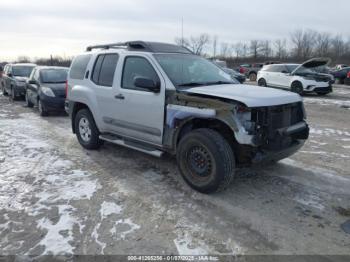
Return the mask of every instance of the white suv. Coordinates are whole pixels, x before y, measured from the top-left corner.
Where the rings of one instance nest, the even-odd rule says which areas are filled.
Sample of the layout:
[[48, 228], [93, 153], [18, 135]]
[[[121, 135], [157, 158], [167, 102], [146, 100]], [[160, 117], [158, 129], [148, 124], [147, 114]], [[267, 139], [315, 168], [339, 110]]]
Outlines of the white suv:
[[329, 59], [319, 58], [315, 58], [317, 59], [312, 59], [302, 64], [275, 64], [264, 66], [262, 70], [259, 71], [258, 76], [258, 85], [272, 87], [288, 89], [294, 92], [299, 94], [306, 93], [310, 93], [314, 92], [320, 95], [325, 95], [332, 92], [332, 77], [327, 74], [318, 73], [312, 70], [314, 68], [325, 65], [329, 63]]
[[236, 167], [250, 166], [256, 163], [277, 161], [293, 154], [302, 147], [309, 134], [302, 101], [299, 95], [275, 89], [236, 84], [220, 67], [180, 46], [162, 43], [134, 41], [123, 43], [89, 47], [87, 52], [76, 57], [72, 63], [69, 74], [67, 86], [67, 109], [71, 118], [73, 131], [81, 145], [87, 149], [97, 149], [103, 140], [159, 157], [164, 153], [176, 156], [180, 172], [189, 185], [200, 192], [209, 193], [226, 188], [233, 179]]

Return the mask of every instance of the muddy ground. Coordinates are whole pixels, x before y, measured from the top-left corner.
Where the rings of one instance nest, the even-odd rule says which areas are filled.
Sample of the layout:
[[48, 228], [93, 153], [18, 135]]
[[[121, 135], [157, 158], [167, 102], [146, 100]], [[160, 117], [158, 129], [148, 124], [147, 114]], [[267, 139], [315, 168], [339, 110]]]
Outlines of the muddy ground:
[[350, 235], [344, 223], [350, 219], [350, 87], [336, 86], [333, 94], [323, 97], [310, 95], [304, 97], [308, 118], [311, 128], [311, 136], [306, 145], [294, 156], [275, 165], [264, 168], [237, 170], [236, 180], [225, 192], [209, 195], [203, 195], [193, 191], [185, 184], [180, 176], [174, 159], [167, 157], [160, 159], [107, 143], [98, 151], [86, 151], [79, 145], [75, 136], [71, 133], [69, 117], [63, 116], [39, 117], [36, 109], [25, 108], [23, 100], [11, 104], [6, 97], [0, 96], [0, 255], [12, 254], [35, 255], [68, 253], [81, 254], [328, 254], [350, 254]]

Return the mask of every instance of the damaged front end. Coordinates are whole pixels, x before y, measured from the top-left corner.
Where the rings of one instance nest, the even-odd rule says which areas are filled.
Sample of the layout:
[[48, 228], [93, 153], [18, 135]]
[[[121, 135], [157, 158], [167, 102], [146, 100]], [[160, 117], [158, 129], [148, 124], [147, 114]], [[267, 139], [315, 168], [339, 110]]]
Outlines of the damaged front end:
[[298, 149], [302, 147], [309, 136], [309, 127], [305, 121], [306, 116], [302, 101], [289, 104], [267, 107], [247, 108], [245, 113], [240, 113], [238, 109], [234, 117], [237, 123], [240, 123], [246, 132], [236, 136], [240, 140], [244, 143], [243, 138], [246, 140], [251, 139], [251, 147], [249, 147], [251, 158], [251, 164], [253, 164], [268, 161], [277, 161], [287, 157], [295, 153]]
[[170, 148], [176, 150], [176, 144], [179, 138], [185, 133], [196, 128], [213, 128], [222, 134], [230, 143], [233, 148], [238, 166], [248, 166], [258, 163], [268, 161], [277, 161], [293, 154], [303, 145], [309, 134], [309, 128], [305, 121], [306, 116], [302, 101], [281, 105], [257, 107], [248, 107], [241, 102], [230, 100], [214, 98], [209, 96], [183, 94], [177, 93], [169, 96], [166, 116], [164, 144]]

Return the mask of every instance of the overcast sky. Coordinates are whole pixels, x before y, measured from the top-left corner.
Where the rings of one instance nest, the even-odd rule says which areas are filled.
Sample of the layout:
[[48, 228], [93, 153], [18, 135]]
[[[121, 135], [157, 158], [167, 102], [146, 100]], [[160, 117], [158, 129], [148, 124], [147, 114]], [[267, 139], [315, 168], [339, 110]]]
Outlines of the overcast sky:
[[184, 18], [184, 37], [205, 33], [218, 36], [219, 41], [232, 43], [254, 39], [272, 39], [289, 37], [290, 32], [299, 28], [312, 29], [339, 34], [343, 34], [346, 38], [350, 37], [349, 17], [350, 0], [214, 0], [100, 0], [96, 1], [88, 0], [1, 0], [0, 5], [0, 61], [6, 59], [14, 59], [20, 55], [24, 55], [32, 57], [56, 55], [72, 56], [83, 51], [85, 47], [91, 44], [131, 40], [144, 40], [173, 42], [174, 38], [181, 35], [181, 18]]

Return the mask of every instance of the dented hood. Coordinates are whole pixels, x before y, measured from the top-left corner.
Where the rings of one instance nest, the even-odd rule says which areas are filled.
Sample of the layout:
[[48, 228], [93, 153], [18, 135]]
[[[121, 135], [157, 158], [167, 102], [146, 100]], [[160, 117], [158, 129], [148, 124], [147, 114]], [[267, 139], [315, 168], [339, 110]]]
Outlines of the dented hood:
[[182, 91], [189, 94], [205, 95], [215, 97], [229, 99], [240, 102], [244, 104], [249, 107], [257, 107], [272, 106], [298, 102], [302, 100], [300, 96], [294, 93], [271, 88], [262, 87], [256, 86], [236, 84], [230, 84], [226, 85], [218, 85], [204, 86], [189, 88]]
[[293, 74], [298, 71], [301, 67], [308, 68], [310, 69], [322, 66], [328, 65], [331, 61], [329, 58], [314, 58], [312, 59], [311, 59], [298, 66], [292, 73]]

